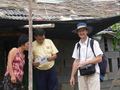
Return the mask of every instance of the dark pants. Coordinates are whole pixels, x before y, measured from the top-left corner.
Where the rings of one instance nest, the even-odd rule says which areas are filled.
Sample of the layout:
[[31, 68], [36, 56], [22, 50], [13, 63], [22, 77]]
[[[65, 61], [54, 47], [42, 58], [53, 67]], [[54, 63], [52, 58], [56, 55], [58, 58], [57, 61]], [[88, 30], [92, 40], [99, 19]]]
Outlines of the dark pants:
[[39, 90], [58, 90], [58, 84], [57, 75], [55, 67], [53, 67], [48, 70], [40, 70], [36, 69], [34, 70], [35, 72], [34, 71], [35, 76], [34, 74], [35, 79], [36, 89]]

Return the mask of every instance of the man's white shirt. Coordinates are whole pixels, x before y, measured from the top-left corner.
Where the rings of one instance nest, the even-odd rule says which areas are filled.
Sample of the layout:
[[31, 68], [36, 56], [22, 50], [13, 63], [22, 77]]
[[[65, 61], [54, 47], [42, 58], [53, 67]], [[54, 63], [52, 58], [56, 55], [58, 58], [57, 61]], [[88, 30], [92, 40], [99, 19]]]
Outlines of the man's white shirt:
[[[81, 61], [85, 61], [85, 60], [87, 61], [87, 60], [91, 60], [94, 59], [95, 57], [92, 50], [90, 46], [90, 40], [91, 40], [91, 38], [87, 38], [87, 40], [84, 43], [81, 42], [81, 40], [79, 41], [79, 44], [80, 44], [80, 57], [79, 57], [79, 48], [77, 48], [77, 45], [78, 43], [76, 43], [75, 47], [74, 47], [72, 58], [79, 60], [81, 62]], [[94, 40], [93, 48], [96, 56], [100, 55], [101, 54], [102, 55], [103, 53], [99, 45], [99, 43], [96, 40]], [[97, 63], [95, 67], [96, 68], [96, 71], [97, 73], [100, 73], [99, 67]], [[78, 75], [80, 75], [80, 73], [78, 72]], [[88, 47], [87, 47], [87, 43], [88, 43]], [[79, 58], [81, 58], [79, 59]], [[89, 40], [89, 41], [88, 40]]]

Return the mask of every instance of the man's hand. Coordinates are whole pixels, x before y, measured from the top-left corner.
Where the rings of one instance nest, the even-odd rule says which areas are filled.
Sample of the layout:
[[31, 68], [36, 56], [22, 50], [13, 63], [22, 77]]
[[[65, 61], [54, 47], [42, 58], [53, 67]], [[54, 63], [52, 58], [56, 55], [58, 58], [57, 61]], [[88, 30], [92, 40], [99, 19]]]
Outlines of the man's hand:
[[78, 63], [78, 67], [81, 67], [87, 64], [87, 61], [83, 61]]
[[70, 84], [73, 88], [75, 84], [75, 78], [73, 77], [72, 76], [70, 80]]
[[48, 57], [47, 60], [49, 61], [54, 60], [58, 57], [56, 56], [58, 55], [54, 54], [53, 55]]
[[49, 61], [53, 60], [52, 56], [51, 56], [46, 59]]
[[38, 62], [33, 62], [33, 66], [36, 67], [37, 67], [41, 64]]

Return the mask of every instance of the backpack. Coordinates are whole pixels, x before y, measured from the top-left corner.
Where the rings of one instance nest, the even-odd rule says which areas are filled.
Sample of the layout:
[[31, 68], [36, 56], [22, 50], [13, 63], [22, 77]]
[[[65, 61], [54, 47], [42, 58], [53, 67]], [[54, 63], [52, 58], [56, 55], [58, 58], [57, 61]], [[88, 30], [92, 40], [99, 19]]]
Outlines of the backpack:
[[[104, 53], [102, 56], [102, 62], [98, 63], [100, 70], [100, 82], [103, 82], [106, 71], [107, 65], [107, 58]], [[94, 39], [91, 39], [90, 42], [90, 46], [95, 57], [96, 57], [95, 53], [94, 52], [93, 46], [94, 42]], [[77, 48], [81, 46], [80, 45], [78, 41]]]
[[[103, 54], [102, 57], [102, 62], [98, 63], [100, 70], [100, 81], [103, 82], [106, 71], [107, 65], [107, 58], [105, 54]], [[90, 42], [90, 46], [95, 57], [96, 57], [95, 53], [94, 52], [93, 46], [94, 42], [94, 39], [91, 39]]]

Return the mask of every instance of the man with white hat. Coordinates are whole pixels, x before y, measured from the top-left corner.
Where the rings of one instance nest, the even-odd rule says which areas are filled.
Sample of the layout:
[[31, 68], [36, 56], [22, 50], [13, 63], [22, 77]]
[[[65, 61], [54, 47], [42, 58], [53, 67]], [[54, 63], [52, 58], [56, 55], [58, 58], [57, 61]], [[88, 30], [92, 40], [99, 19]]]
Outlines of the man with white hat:
[[[94, 44], [93, 46], [95, 55], [97, 56], [95, 57], [90, 46], [90, 42], [91, 38], [87, 37], [89, 36], [87, 35], [91, 33], [93, 28], [91, 26], [87, 26], [87, 24], [82, 22], [83, 23], [78, 23], [77, 25], [77, 29], [76, 29], [71, 32], [78, 34], [78, 35], [80, 38], [79, 42], [75, 44], [74, 50], [73, 53], [72, 58], [74, 58], [74, 60], [71, 74], [70, 83], [70, 84], [73, 88], [75, 84], [75, 79], [74, 77], [77, 71], [78, 71], [78, 84], [79, 90], [100, 90], [100, 77], [99, 79], [100, 70], [98, 64], [98, 63], [102, 61], [102, 55], [103, 53], [100, 48], [99, 43], [95, 40], [94, 39]], [[89, 75], [90, 74], [86, 75], [82, 75], [81, 73], [82, 69], [81, 71], [79, 68], [84, 66], [89, 64], [94, 64], [95, 72]], [[79, 47], [78, 49], [78, 45], [79, 43]]]

